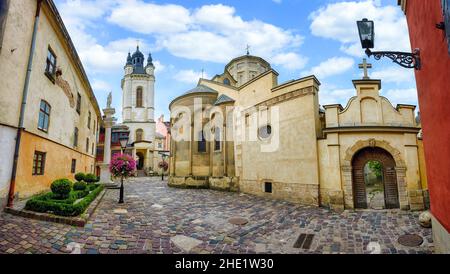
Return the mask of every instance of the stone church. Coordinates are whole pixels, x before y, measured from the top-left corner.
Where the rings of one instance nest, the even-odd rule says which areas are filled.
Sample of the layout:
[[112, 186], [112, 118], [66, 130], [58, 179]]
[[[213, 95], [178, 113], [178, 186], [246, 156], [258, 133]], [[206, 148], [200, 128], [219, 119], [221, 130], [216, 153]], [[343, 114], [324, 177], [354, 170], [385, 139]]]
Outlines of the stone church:
[[[400, 104], [394, 107], [387, 98], [380, 96], [381, 80], [367, 77], [367, 65], [364, 61], [365, 78], [353, 80], [355, 94], [344, 107], [339, 104], [319, 106], [320, 81], [313, 75], [278, 84], [278, 74], [265, 59], [248, 54], [231, 60], [226, 66], [223, 73], [215, 76], [210, 80], [201, 78], [196, 87], [176, 98], [170, 103], [172, 136], [169, 185], [173, 187], [198, 188], [208, 188], [225, 191], [235, 191], [302, 204], [328, 207], [335, 210], [359, 208], [394, 208], [420, 210], [426, 207], [428, 196], [422, 142], [418, 135], [420, 128], [415, 118], [415, 105]], [[379, 166], [378, 185], [368, 184], [368, 164], [375, 163]], [[376, 207], [371, 204], [374, 197], [378, 197]]]

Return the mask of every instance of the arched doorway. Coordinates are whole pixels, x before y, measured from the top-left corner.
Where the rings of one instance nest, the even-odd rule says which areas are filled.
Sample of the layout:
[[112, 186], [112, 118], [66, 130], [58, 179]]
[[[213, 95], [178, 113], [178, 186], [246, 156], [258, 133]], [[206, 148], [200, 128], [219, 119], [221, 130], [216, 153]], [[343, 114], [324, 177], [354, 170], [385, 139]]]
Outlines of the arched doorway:
[[[379, 209], [381, 201], [384, 200], [381, 208], [391, 209], [400, 207], [399, 203], [398, 186], [397, 182], [396, 165], [395, 161], [391, 154], [382, 148], [374, 147], [366, 147], [357, 152], [352, 159], [352, 182], [354, 205], [355, 208], [369, 208], [374, 205]], [[370, 172], [374, 172], [376, 170], [380, 173], [374, 176], [378, 178], [370, 178]]]
[[138, 170], [143, 170], [144, 164], [144, 160], [145, 160], [144, 156], [141, 152], [137, 152], [136, 154], [138, 158], [137, 167]]

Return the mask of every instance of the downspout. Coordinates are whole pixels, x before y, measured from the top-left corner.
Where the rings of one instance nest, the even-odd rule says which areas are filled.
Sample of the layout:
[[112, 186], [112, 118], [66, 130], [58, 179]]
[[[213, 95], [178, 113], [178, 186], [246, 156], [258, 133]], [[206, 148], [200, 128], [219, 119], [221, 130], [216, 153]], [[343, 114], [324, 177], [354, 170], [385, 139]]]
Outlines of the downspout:
[[20, 111], [19, 122], [17, 132], [12, 171], [8, 198], [7, 207], [12, 207], [14, 198], [15, 184], [17, 169], [19, 154], [22, 132], [24, 124], [24, 116], [29, 86], [30, 77], [31, 75], [33, 58], [35, 50], [36, 39], [39, 21], [41, 7], [43, 0], [37, 0], [37, 5], [34, 23], [34, 27], [33, 31], [31, 44], [25, 81], [22, 96], [22, 101]]

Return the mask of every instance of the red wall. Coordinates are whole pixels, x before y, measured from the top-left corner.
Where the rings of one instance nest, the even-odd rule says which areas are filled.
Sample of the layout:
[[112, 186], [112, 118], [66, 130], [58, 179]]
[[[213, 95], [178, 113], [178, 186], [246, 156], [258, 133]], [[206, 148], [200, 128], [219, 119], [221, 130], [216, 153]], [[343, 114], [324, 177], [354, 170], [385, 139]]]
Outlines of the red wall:
[[436, 24], [443, 21], [442, 10], [440, 0], [407, 0], [406, 12], [412, 48], [420, 48], [421, 53], [422, 69], [416, 72], [416, 78], [423, 130], [423, 136], [425, 153], [432, 214], [442, 223], [450, 233], [450, 57], [447, 47], [447, 43], [442, 30], [436, 28]]

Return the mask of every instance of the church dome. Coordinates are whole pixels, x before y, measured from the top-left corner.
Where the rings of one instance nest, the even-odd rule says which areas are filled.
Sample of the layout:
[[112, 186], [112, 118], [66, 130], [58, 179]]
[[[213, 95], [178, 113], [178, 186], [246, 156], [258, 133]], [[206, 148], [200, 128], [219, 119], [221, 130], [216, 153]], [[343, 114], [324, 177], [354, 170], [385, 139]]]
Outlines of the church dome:
[[137, 48], [135, 52], [133, 53], [132, 58], [132, 59], [139, 58], [144, 58], [144, 56], [142, 52], [140, 52], [139, 47], [138, 45]]

